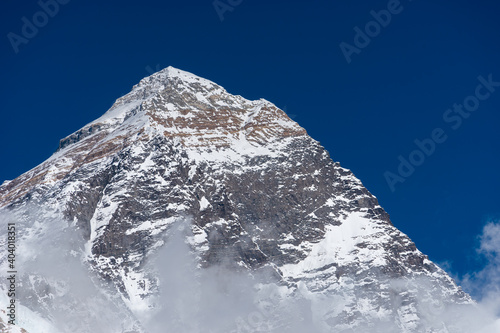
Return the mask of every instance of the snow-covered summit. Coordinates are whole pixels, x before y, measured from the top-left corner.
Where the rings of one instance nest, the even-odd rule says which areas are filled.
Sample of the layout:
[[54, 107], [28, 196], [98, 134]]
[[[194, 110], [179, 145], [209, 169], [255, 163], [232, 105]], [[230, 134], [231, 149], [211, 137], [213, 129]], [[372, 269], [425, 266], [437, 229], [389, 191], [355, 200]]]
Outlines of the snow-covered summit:
[[152, 85], [156, 86], [160, 86], [170, 80], [178, 80], [183, 82], [187, 84], [198, 84], [202, 85], [208, 89], [212, 89], [215, 87], [221, 87], [213, 82], [204, 78], [198, 76], [189, 72], [178, 69], [171, 66], [169, 66], [141, 80], [134, 88], [135, 89], [145, 86], [149, 86]]
[[154, 97], [160, 92], [169, 86], [175, 86], [176, 89], [183, 90], [190, 86], [202, 87], [205, 94], [210, 91], [213, 92], [227, 92], [223, 88], [213, 82], [195, 75], [191, 73], [169, 66], [149, 76], [142, 79], [138, 84], [134, 85], [129, 93], [117, 99], [111, 108], [102, 116], [91, 123], [110, 122], [118, 118], [123, 119], [127, 112], [144, 102]]
[[292, 136], [305, 135], [306, 131], [272, 103], [262, 99], [251, 101], [240, 96], [230, 94], [219, 85], [190, 73], [172, 67], [168, 67], [143, 79], [132, 88], [131, 92], [118, 99], [110, 109], [102, 116], [61, 141], [61, 149], [90, 135], [105, 131], [111, 141], [117, 137], [132, 136], [138, 133], [151, 136], [159, 134], [169, 137], [178, 137], [185, 146], [196, 147], [210, 146], [215, 148], [246, 145], [261, 146]]

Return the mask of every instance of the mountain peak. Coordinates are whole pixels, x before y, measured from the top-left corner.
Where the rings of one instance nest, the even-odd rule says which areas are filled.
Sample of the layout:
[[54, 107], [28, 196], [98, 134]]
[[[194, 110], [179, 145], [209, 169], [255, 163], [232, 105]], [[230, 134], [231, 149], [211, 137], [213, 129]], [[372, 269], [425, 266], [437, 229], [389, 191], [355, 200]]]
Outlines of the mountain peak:
[[221, 87], [213, 82], [191, 73], [171, 66], [169, 66], [149, 76], [144, 78], [140, 81], [138, 85], [134, 86], [134, 89], [139, 88], [146, 86], [160, 86], [176, 81], [177, 83], [182, 82], [186, 84], [200, 84], [208, 88]]
[[[36, 182], [26, 184], [24, 177], [32, 178], [47, 184], [53, 184], [67, 175], [71, 170], [92, 162], [108, 158], [134, 143], [148, 142], [154, 138], [179, 143], [197, 160], [207, 158], [220, 161], [240, 161], [258, 156], [276, 156], [283, 145], [293, 138], [307, 135], [306, 131], [272, 103], [264, 99], [248, 100], [241, 96], [228, 93], [225, 89], [213, 82], [170, 66], [141, 80], [129, 93], [117, 99], [111, 108], [99, 118], [61, 140], [57, 152], [41, 165], [13, 181], [0, 188], [0, 194], [9, 190], [9, 194], [0, 200], [0, 206], [14, 198], [19, 198], [26, 194]], [[22, 183], [22, 188], [10, 191]]]
[[[295, 328], [287, 319], [289, 315], [302, 321], [312, 320], [319, 332], [378, 332], [370, 328], [375, 323], [383, 324], [384, 332], [451, 332], [446, 328], [429, 327], [435, 324], [442, 326], [439, 318], [432, 318], [436, 299], [451, 305], [471, 305], [471, 299], [405, 235], [395, 228], [377, 200], [351, 172], [332, 160], [326, 150], [276, 106], [265, 100], [252, 101], [229, 93], [214, 83], [183, 71], [169, 67], [144, 79], [100, 118], [61, 141], [60, 150], [42, 164], [0, 187], [0, 209], [19, 217], [18, 239], [27, 258], [20, 284], [25, 290], [19, 302], [47, 320], [67, 311], [69, 304], [83, 304], [82, 317], [89, 318], [109, 318], [108, 308], [100, 311], [93, 296], [80, 302], [80, 293], [62, 287], [70, 284], [32, 268], [45, 267], [37, 254], [57, 244], [56, 252], [71, 254], [99, 276], [91, 280], [129, 321], [116, 320], [116, 329], [98, 330], [112, 333], [145, 332], [134, 322], [161, 310], [160, 293], [176, 285], [169, 276], [163, 280], [151, 266], [160, 247], [167, 257], [179, 259], [179, 246], [167, 247], [178, 239], [188, 245], [197, 269], [209, 267], [262, 274], [264, 279], [250, 289], [257, 291], [249, 298], [262, 305], [273, 294], [279, 298], [267, 308], [280, 309], [283, 305], [284, 317], [269, 313], [262, 325], [283, 322], [283, 332]], [[187, 297], [181, 292], [182, 302], [167, 297], [166, 307], [177, 309], [177, 304], [186, 304], [188, 308], [212, 303], [199, 302], [197, 297]], [[194, 271], [178, 274], [176, 267], [166, 264], [164, 270], [183, 279], [202, 275]], [[235, 322], [230, 318], [225, 328], [205, 331], [236, 332]], [[211, 279], [198, 278], [188, 285], [209, 287]], [[291, 304], [297, 304], [306, 311], [298, 316]], [[66, 265], [66, 257], [54, 260], [50, 252], [47, 258]], [[212, 318], [210, 312], [200, 309], [200, 317]], [[7, 255], [0, 255], [0, 265], [7, 263]], [[186, 227], [186, 233], [176, 233], [180, 226]], [[195, 304], [181, 303], [192, 298]], [[42, 333], [39, 328], [29, 333]]]
[[61, 141], [60, 149], [80, 140], [98, 131], [105, 131], [113, 137], [132, 136], [139, 132], [151, 136], [159, 135], [178, 140], [186, 146], [219, 148], [244, 145], [257, 146], [264, 145], [291, 136], [303, 135], [307, 132], [273, 104], [263, 99], [252, 101], [237, 95], [233, 95], [217, 84], [188, 72], [170, 66], [145, 78], [132, 88], [131, 92], [116, 100], [112, 107], [102, 116]]

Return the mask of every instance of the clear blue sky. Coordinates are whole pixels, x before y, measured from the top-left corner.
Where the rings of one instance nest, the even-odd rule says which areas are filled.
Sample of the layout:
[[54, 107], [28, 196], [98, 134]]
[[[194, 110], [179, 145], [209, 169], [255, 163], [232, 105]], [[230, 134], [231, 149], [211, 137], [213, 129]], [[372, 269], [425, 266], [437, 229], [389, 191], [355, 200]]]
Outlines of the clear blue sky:
[[[480, 100], [475, 96], [479, 75], [500, 83], [500, 4], [493, 0], [412, 0], [342, 1], [294, 1], [220, 0], [216, 11], [213, 1], [128, 1], [60, 0], [59, 8], [47, 7], [53, 17], [43, 14], [41, 5], [35, 0], [10, 0], [3, 3], [0, 22], [2, 127], [0, 134], [0, 181], [14, 178], [42, 162], [56, 150], [59, 140], [103, 114], [114, 101], [150, 72], [171, 65], [215, 81], [232, 93], [251, 99], [265, 98], [283, 108], [329, 151], [334, 159], [355, 173], [391, 215], [394, 224], [412, 238], [420, 249], [438, 263], [450, 262], [455, 273], [462, 274], [478, 269], [482, 263], [475, 258], [476, 237], [488, 219], [500, 217], [500, 156], [500, 86], [494, 93], [479, 87]], [[396, 183], [392, 192], [384, 176], [385, 171], [398, 175], [399, 155], [420, 163], [415, 141], [431, 138], [433, 131], [440, 128], [446, 139], [401, 183]], [[462, 116], [448, 109], [465, 101], [475, 110]], [[358, 49], [354, 53], [356, 27], [363, 31], [368, 27], [371, 40], [357, 39]], [[343, 41], [352, 53], [348, 62], [340, 47]], [[384, 26], [375, 24], [371, 10], [379, 14]], [[38, 31], [28, 29], [35, 20]], [[389, 7], [391, 19], [383, 15]]]

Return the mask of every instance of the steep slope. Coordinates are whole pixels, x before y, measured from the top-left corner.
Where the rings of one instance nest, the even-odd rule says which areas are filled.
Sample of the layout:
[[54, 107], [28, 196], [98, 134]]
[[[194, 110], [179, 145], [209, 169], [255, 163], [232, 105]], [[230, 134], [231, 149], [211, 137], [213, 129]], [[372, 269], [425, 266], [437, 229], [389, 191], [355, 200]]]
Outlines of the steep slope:
[[[262, 272], [269, 279], [259, 287], [262, 292], [266, 284], [275, 285], [283, 299], [308, 301], [317, 331], [367, 329], [380, 322], [386, 323], [385, 331], [410, 332], [446, 332], [439, 321], [435, 327], [425, 319], [437, 299], [453, 304], [470, 304], [471, 300], [446, 274], [417, 249], [409, 238], [394, 227], [377, 200], [350, 171], [333, 162], [325, 149], [282, 111], [266, 100], [251, 101], [230, 94], [215, 83], [174, 68], [169, 67], [144, 79], [128, 94], [118, 99], [104, 115], [61, 141], [58, 151], [44, 163], [0, 187], [0, 207], [20, 224], [20, 244], [37, 243], [58, 229], [62, 240], [73, 230], [81, 231], [68, 246], [74, 258], [84, 261], [96, 275], [91, 280], [116, 307], [116, 318], [129, 318], [127, 326], [116, 330], [143, 331], [140, 318], [156, 306], [155, 296], [161, 288], [161, 282], [148, 265], [153, 255], [169, 241], [177, 225], [187, 223], [189, 227], [185, 237], [201, 270], [218, 267], [237, 272]], [[32, 291], [21, 300], [50, 320], [58, 306], [50, 303], [58, 294], [55, 285], [41, 274], [25, 274], [22, 287]], [[26, 255], [25, 262], [38, 261], [36, 254]]]

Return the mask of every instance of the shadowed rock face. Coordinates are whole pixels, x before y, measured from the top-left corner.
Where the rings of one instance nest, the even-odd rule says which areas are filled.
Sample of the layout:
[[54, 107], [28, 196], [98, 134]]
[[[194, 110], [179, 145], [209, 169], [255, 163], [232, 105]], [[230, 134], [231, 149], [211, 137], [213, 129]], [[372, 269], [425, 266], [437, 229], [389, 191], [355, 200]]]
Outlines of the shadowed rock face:
[[[300, 283], [317, 296], [341, 295], [347, 301], [341, 313], [325, 310], [323, 321], [355, 328], [360, 318], [370, 317], [358, 307], [356, 300], [363, 299], [375, 308], [383, 309], [408, 332], [420, 330], [415, 297], [411, 292], [401, 293], [390, 286], [393, 279], [411, 280], [421, 276], [429, 279], [428, 298], [434, 293], [445, 294], [450, 303], [470, 303], [470, 298], [460, 290], [448, 276], [417, 249], [408, 237], [397, 230], [377, 201], [351, 172], [332, 160], [323, 147], [273, 104], [264, 100], [252, 101], [230, 94], [214, 83], [170, 67], [143, 80], [127, 95], [119, 99], [105, 115], [61, 141], [58, 151], [41, 165], [0, 187], [0, 208], [21, 211], [28, 203], [42, 205], [47, 210], [54, 210], [81, 231], [88, 250], [86, 259], [99, 274], [114, 285], [129, 302], [146, 302], [157, 289], [156, 281], [144, 268], [149, 255], [163, 245], [176, 221], [190, 218], [190, 234], [186, 239], [197, 256], [201, 267], [223, 265], [235, 270], [270, 270], [276, 281], [294, 291]], [[395, 300], [404, 305], [399, 312], [394, 309]]]

